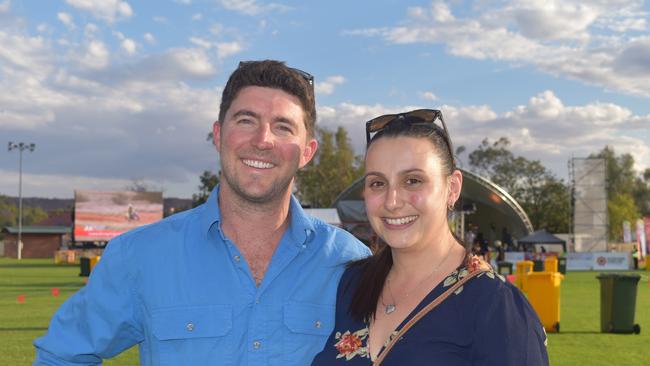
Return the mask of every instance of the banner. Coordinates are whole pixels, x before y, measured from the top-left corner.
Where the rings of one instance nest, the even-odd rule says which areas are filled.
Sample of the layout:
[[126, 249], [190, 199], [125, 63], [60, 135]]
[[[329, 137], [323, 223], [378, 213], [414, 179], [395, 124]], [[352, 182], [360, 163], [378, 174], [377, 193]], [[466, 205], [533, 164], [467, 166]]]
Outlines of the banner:
[[624, 243], [632, 243], [631, 228], [630, 222], [626, 220], [627, 221], [623, 221], [623, 239]]
[[75, 190], [74, 238], [74, 242], [105, 242], [122, 233], [140, 226], [152, 223], [163, 218], [163, 203], [162, 192], [105, 191]]
[[650, 253], [650, 217], [646, 217], [642, 220], [644, 220], [645, 233], [646, 243], [646, 255]]
[[645, 258], [646, 254], [646, 235], [644, 225], [644, 220], [640, 219], [636, 221], [637, 246], [638, 251], [639, 249], [639, 259]]
[[574, 270], [578, 271], [591, 270], [597, 271], [602, 270], [630, 270], [630, 254], [623, 252], [581, 252], [579, 253], [567, 253], [567, 270]]

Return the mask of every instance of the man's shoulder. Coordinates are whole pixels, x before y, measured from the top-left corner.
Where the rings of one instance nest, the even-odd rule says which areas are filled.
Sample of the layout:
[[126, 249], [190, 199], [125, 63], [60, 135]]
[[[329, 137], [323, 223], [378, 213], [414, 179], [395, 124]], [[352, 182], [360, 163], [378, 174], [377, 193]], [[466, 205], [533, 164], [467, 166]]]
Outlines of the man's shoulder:
[[309, 218], [312, 222], [314, 229], [315, 240], [321, 243], [326, 251], [345, 257], [350, 260], [356, 260], [370, 255], [370, 251], [368, 247], [347, 231], [339, 227], [326, 223], [318, 218], [310, 217]]
[[144, 225], [124, 233], [113, 239], [112, 242], [120, 242], [124, 245], [131, 243], [137, 243], [138, 246], [146, 246], [147, 244], [159, 246], [173, 239], [177, 234], [182, 233], [187, 225], [198, 217], [199, 207], [188, 210], [184, 211], [162, 219], [154, 223]]

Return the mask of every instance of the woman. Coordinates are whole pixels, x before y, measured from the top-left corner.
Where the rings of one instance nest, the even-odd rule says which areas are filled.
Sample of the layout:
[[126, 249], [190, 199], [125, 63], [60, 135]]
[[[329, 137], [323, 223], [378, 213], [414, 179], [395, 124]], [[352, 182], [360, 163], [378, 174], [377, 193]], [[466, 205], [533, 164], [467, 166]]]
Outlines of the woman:
[[[351, 264], [343, 276], [338, 289], [335, 327], [322, 352], [316, 356], [312, 365], [371, 365], [378, 358], [383, 358], [383, 365], [548, 365], [545, 333], [537, 316], [521, 292], [470, 254], [450, 230], [448, 218], [461, 193], [462, 175], [455, 167], [451, 145], [440, 110], [418, 110], [400, 114], [380, 116], [366, 123], [367, 144], [364, 195], [368, 219], [375, 232], [386, 245], [372, 257]], [[415, 315], [452, 286], [459, 286], [461, 281], [466, 282], [424, 316]], [[401, 328], [410, 328], [393, 341]], [[441, 121], [443, 129], [436, 125], [436, 119]], [[392, 341], [391, 349], [386, 353], [386, 346]]]

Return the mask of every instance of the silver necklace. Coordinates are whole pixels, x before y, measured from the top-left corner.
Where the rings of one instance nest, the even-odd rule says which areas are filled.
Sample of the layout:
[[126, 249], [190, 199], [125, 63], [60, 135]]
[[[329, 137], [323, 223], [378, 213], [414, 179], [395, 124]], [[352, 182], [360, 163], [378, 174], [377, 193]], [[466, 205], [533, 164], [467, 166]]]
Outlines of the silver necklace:
[[[454, 245], [452, 244], [443, 260], [425, 277], [417, 283], [417, 285], [408, 291], [406, 293], [403, 298], [406, 299], [412, 292], [420, 287], [424, 282], [435, 274], [441, 267], [445, 263], [449, 256]], [[384, 303], [384, 299], [383, 294], [381, 298], [381, 302], [384, 307], [385, 314], [389, 315], [395, 311], [397, 305], [394, 297], [392, 291], [390, 284], [390, 278], [386, 278], [387, 286], [392, 302], [388, 304]]]

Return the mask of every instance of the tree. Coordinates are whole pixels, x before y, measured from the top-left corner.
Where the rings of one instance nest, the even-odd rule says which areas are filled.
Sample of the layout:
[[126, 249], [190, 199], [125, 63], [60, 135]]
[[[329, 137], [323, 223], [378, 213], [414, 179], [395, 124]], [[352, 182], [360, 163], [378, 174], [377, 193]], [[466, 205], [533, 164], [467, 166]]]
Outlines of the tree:
[[16, 206], [12, 203], [10, 198], [6, 196], [0, 195], [0, 229], [6, 226], [13, 226], [17, 225], [17, 220], [18, 210]]
[[590, 157], [605, 158], [607, 167], [607, 185], [609, 228], [609, 236], [611, 240], [619, 240], [622, 236], [622, 230], [621, 225], [624, 220], [632, 221], [631, 217], [638, 218], [642, 216], [650, 216], [650, 168], [640, 173], [634, 169], [634, 159], [631, 154], [623, 154], [617, 156], [613, 148], [606, 146], [599, 152], [595, 154], [591, 154]]
[[[18, 226], [18, 208], [8, 196], [0, 196], [0, 228], [7, 226]], [[48, 218], [48, 214], [40, 207], [35, 207], [23, 206], [23, 218], [22, 222], [23, 226], [33, 225]]]
[[307, 166], [298, 172], [296, 181], [297, 193], [302, 203], [315, 207], [330, 207], [340, 193], [362, 175], [363, 170], [361, 157], [355, 155], [346, 131], [343, 127], [338, 127], [335, 133], [323, 128], [317, 128], [317, 134], [319, 141], [319, 146], [316, 156]]
[[568, 188], [563, 180], [557, 178], [537, 160], [529, 160], [523, 157], [514, 155], [508, 148], [510, 142], [506, 137], [502, 137], [491, 144], [488, 139], [484, 139], [478, 147], [469, 154], [469, 164], [474, 172], [489, 179], [501, 187], [517, 200], [527, 214], [534, 228], [545, 228], [553, 232], [568, 232], [569, 206]]
[[208, 198], [211, 192], [216, 186], [219, 182], [219, 176], [210, 171], [206, 170], [202, 174], [199, 178], [201, 184], [198, 187], [200, 192], [192, 195], [192, 206], [195, 207], [207, 201]]
[[633, 198], [627, 194], [616, 194], [615, 196], [608, 199], [609, 231], [609, 239], [615, 241], [622, 241], [623, 237], [623, 221], [629, 221], [634, 228], [634, 224], [640, 216], [639, 212]]

